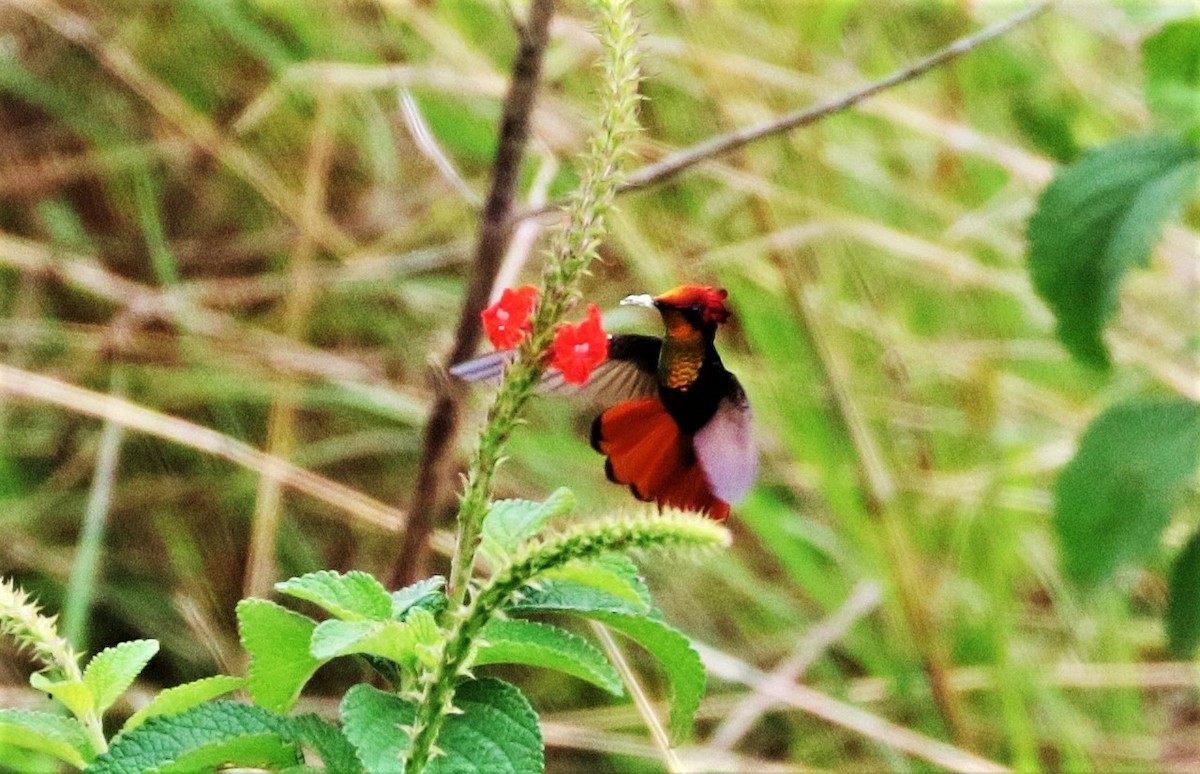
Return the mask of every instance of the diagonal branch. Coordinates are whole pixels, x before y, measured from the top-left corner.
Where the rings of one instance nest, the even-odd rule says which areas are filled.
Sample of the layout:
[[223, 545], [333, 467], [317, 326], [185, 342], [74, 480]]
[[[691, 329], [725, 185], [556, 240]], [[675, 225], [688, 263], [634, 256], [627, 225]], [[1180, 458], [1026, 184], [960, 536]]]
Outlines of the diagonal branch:
[[[1055, 0], [1044, 0], [1007, 20], [960, 39], [914, 64], [837, 98], [811, 107], [792, 112], [758, 125], [717, 135], [641, 168], [627, 176], [617, 193], [640, 190], [666, 181], [688, 169], [710, 159], [730, 153], [758, 140], [815, 123], [829, 116], [848, 109], [877, 94], [914, 79], [937, 67], [947, 63], [1039, 16], [1053, 7]], [[559, 208], [559, 202], [521, 211], [517, 217], [523, 219], [542, 215]]]
[[[529, 132], [529, 124], [554, 8], [554, 0], [533, 0], [525, 23], [517, 26], [520, 44], [502, 114], [500, 133], [488, 196], [484, 204], [472, 276], [455, 335], [455, 343], [446, 361], [447, 366], [464, 360], [474, 353], [481, 336], [480, 314], [486, 307], [515, 225], [512, 217], [514, 194]], [[407, 528], [391, 576], [392, 587], [407, 585], [421, 575], [428, 548], [428, 538], [443, 501], [444, 483], [448, 476], [451, 450], [458, 431], [462, 393], [452, 385], [444, 385], [426, 426], [422, 456]]]

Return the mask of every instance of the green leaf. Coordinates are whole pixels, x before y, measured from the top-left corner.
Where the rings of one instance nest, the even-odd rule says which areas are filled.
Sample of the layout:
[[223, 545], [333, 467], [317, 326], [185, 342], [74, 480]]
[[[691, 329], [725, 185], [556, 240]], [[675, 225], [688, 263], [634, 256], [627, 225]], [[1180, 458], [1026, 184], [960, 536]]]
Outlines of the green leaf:
[[1190, 659], [1200, 645], [1200, 531], [1196, 531], [1175, 560], [1170, 577], [1168, 603], [1165, 620], [1169, 646], [1174, 653], [1183, 659]]
[[547, 571], [539, 575], [539, 579], [561, 581], [584, 585], [601, 590], [625, 600], [634, 606], [646, 611], [650, 610], [652, 606], [649, 592], [635, 564], [624, 554], [607, 554], [592, 560], [574, 561], [567, 564]]
[[[266, 733], [244, 735], [231, 739], [211, 742], [197, 749], [181, 753], [177, 759], [153, 769], [156, 774], [196, 774], [200, 772], [214, 772], [232, 769], [243, 771], [248, 769], [269, 771], [292, 770], [303, 764], [296, 743], [287, 741], [278, 734]], [[134, 769], [123, 769], [130, 772]]]
[[[464, 682], [456, 690], [453, 703], [461, 712], [446, 719], [436, 742], [444, 754], [433, 759], [425, 769], [425, 774], [526, 774], [544, 771], [542, 741], [536, 715], [523, 694], [515, 686], [491, 678]], [[354, 746], [365, 769], [378, 774], [390, 774], [401, 771], [411, 741], [405, 729], [411, 728], [416, 710], [412, 703], [368, 685], [360, 684], [350, 689], [343, 700], [341, 712], [345, 735]]]
[[414, 673], [425, 656], [418, 648], [434, 646], [441, 640], [441, 634], [430, 612], [418, 609], [411, 612], [408, 621], [346, 621], [332, 620], [323, 622], [315, 628], [309, 650], [315, 658], [326, 660], [339, 656], [358, 654], [378, 656], [396, 663]]
[[492, 561], [500, 561], [510, 556], [520, 544], [540, 531], [549, 519], [568, 513], [575, 507], [574, 495], [568, 488], [559, 488], [542, 503], [516, 499], [495, 501], [491, 506], [483, 521], [480, 548]]
[[355, 621], [330, 620], [319, 623], [313, 632], [310, 644], [310, 652], [316, 659], [327, 660], [335, 657], [362, 653], [380, 656], [399, 663], [410, 660], [412, 656], [411, 647], [406, 651], [402, 642], [406, 627], [399, 621]]
[[522, 591], [522, 599], [508, 608], [511, 613], [555, 612], [579, 615], [599, 622], [622, 633], [645, 649], [661, 663], [667, 678], [672, 696], [670, 731], [673, 741], [682, 740], [690, 734], [693, 718], [704, 692], [705, 672], [699, 657], [685, 636], [661, 621], [657, 609], [644, 610], [619, 597], [592, 587], [562, 582], [547, 581]]
[[141, 774], [145, 772], [180, 772], [213, 770], [221, 765], [232, 764], [243, 767], [278, 769], [302, 763], [300, 747], [293, 737], [288, 720], [260, 707], [228, 701], [218, 701], [200, 705], [178, 715], [151, 718], [138, 728], [120, 737], [88, 770], [88, 774]]
[[510, 612], [521, 613], [546, 611], [557, 612], [584, 612], [590, 610], [618, 611], [630, 614], [649, 614], [653, 608], [604, 589], [574, 581], [547, 579], [540, 578], [517, 592], [512, 603], [505, 609]]
[[92, 692], [96, 713], [102, 714], [126, 691], [149, 661], [159, 651], [159, 643], [154, 640], [133, 640], [104, 650], [94, 656], [87, 665], [83, 673], [83, 681]]
[[40, 673], [35, 673], [30, 676], [30, 685], [36, 690], [49, 695], [63, 704], [75, 717], [81, 717], [93, 710], [95, 703], [95, 698], [90, 688], [81, 680], [74, 679], [53, 681]]
[[619, 675], [603, 654], [587, 640], [555, 626], [517, 619], [506, 620], [492, 619], [485, 627], [481, 635], [486, 644], [480, 648], [472, 665], [512, 663], [558, 670], [591, 683], [615, 695], [622, 695], [624, 691]]
[[1142, 44], [1143, 61], [1146, 77], [1146, 103], [1164, 127], [1177, 128], [1186, 134], [1195, 130], [1200, 122], [1200, 16], [1168, 22], [1155, 34], [1146, 39]]
[[1194, 194], [1200, 174], [1200, 150], [1168, 136], [1123, 140], [1094, 151], [1061, 170], [1042, 193], [1028, 227], [1030, 276], [1038, 293], [1054, 311], [1058, 322], [1058, 337], [1075, 358], [1094, 367], [1107, 368], [1109, 354], [1102, 338], [1102, 330], [1116, 309], [1121, 278], [1132, 265], [1145, 265], [1163, 224]]
[[385, 692], [366, 684], [358, 684], [349, 689], [344, 696], [340, 710], [344, 734], [356, 751], [359, 760], [365, 769], [376, 774], [400, 772], [411, 743], [409, 732], [416, 716], [416, 706], [394, 694]]
[[369, 574], [361, 571], [352, 571], [344, 575], [330, 570], [322, 570], [275, 584], [275, 589], [281, 593], [305, 600], [317, 605], [336, 617], [346, 620], [384, 620], [392, 617], [392, 598], [379, 581]]
[[705, 690], [706, 674], [700, 658], [685, 635], [661, 621], [640, 615], [592, 611], [584, 615], [622, 633], [638, 644], [657, 659], [662, 666], [670, 687], [671, 703], [669, 730], [672, 740], [677, 743], [689, 737], [692, 730], [694, 715], [698, 709]]
[[78, 768], [83, 768], [95, 755], [84, 728], [79, 721], [45, 712], [8, 708], [0, 710], [0, 746], [18, 747], [47, 754]]
[[446, 755], [434, 759], [426, 770], [432, 774], [529, 774], [544, 771], [543, 743], [537, 716], [522, 692], [514, 686], [498, 679], [487, 678], [465, 682], [456, 689], [453, 703], [463, 714], [448, 717], [435, 743]]
[[1176, 495], [1200, 462], [1200, 404], [1185, 400], [1136, 400], [1112, 407], [1092, 422], [1082, 437], [1079, 450], [1060, 475], [1057, 485], [1054, 522], [1068, 576], [1084, 587], [1092, 587], [1106, 580], [1123, 564], [1137, 561], [1158, 546], [1160, 534], [1169, 520]]
[[445, 579], [441, 576], [432, 576], [390, 594], [391, 600], [391, 617], [397, 620], [404, 620], [405, 616], [411, 608], [420, 607], [436, 614], [444, 607], [447, 601], [444, 593]]
[[122, 733], [128, 733], [139, 726], [151, 717], [178, 714], [224, 694], [242, 687], [247, 683], [244, 678], [225, 675], [216, 675], [166, 689], [157, 694], [151, 701], [128, 719], [122, 728]]
[[285, 712], [291, 709], [305, 684], [324, 661], [312, 656], [309, 649], [311, 639], [316, 623], [311, 619], [266, 600], [246, 598], [237, 604], [237, 614], [241, 643], [250, 655], [248, 671], [248, 690], [256, 703], [271, 710]]
[[360, 774], [363, 770], [354, 748], [339, 728], [320, 717], [311, 713], [289, 719], [290, 734], [298, 741], [318, 754], [326, 770], [335, 774]]
[[405, 621], [417, 643], [415, 651], [419, 662], [427, 669], [433, 669], [438, 663], [441, 657], [441, 644], [443, 640], [443, 634], [433, 613], [423, 608], [414, 608], [406, 617]]

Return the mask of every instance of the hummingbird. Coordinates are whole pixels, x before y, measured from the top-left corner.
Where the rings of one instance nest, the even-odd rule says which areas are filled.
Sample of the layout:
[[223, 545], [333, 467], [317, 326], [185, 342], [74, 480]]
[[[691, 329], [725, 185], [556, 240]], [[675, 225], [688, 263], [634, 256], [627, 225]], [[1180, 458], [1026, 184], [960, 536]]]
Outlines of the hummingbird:
[[[580, 389], [566, 383], [561, 373], [550, 370], [541, 387], [550, 392], [581, 391], [591, 403], [607, 406], [591, 424], [591, 446], [606, 457], [605, 468], [609, 481], [627, 486], [638, 500], [702, 512], [719, 521], [728, 518], [731, 504], [739, 501], [751, 487], [757, 471], [758, 454], [751, 430], [752, 412], [745, 392], [736, 377], [725, 368], [715, 346], [716, 330], [728, 320], [727, 291], [709, 286], [683, 285], [656, 296], [630, 295], [620, 304], [658, 309], [665, 327], [665, 335], [617, 334], [608, 337], [608, 358], [594, 369]], [[495, 353], [451, 367], [451, 374], [470, 382], [497, 379], [512, 351]]]
[[621, 378], [629, 396], [597, 415], [591, 427], [591, 446], [606, 457], [606, 473], [610, 481], [627, 485], [638, 499], [707, 513], [712, 519], [725, 520], [732, 504], [740, 500], [753, 483], [757, 469], [757, 451], [751, 431], [752, 415], [747, 395], [735, 376], [725, 368], [715, 346], [716, 331], [731, 315], [725, 304], [727, 291], [706, 286], [684, 285], [657, 296], [629, 295], [620, 303], [658, 309], [665, 327], [664, 337], [620, 333], [611, 337], [609, 359], [591, 374], [594, 381]]

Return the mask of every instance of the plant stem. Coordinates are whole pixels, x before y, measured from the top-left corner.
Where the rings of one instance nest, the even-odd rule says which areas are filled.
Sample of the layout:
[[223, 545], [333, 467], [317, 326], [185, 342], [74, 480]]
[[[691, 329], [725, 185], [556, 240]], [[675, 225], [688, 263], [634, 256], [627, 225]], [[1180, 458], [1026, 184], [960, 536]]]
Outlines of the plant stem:
[[490, 502], [493, 476], [509, 437], [545, 371], [545, 355], [553, 340], [555, 329], [577, 298], [579, 282], [595, 256], [606, 225], [606, 216], [620, 182], [622, 164], [628, 153], [628, 140], [637, 129], [638, 84], [640, 77], [636, 54], [636, 28], [629, 0], [604, 0], [596, 4], [601, 7], [600, 24], [604, 78], [602, 85], [603, 114], [599, 134], [591, 141], [579, 189], [572, 198], [565, 227], [556, 233], [544, 272], [541, 300], [533, 315], [530, 334], [506, 372], [469, 467], [457, 519], [458, 532], [448, 591], [452, 602], [461, 603], [465, 598], [480, 528]]
[[726, 528], [701, 516], [668, 513], [649, 517], [608, 519], [584, 523], [557, 538], [529, 546], [506, 567], [500, 569], [466, 606], [458, 606], [437, 669], [429, 676], [414, 722], [411, 745], [405, 768], [406, 774], [418, 774], [427, 764], [435, 741], [452, 704], [455, 683], [469, 665], [477, 636], [489, 620], [508, 604], [515, 593], [538, 575], [572, 561], [587, 560], [609, 552], [649, 548], [701, 548], [728, 545], [732, 538]]
[[[1004, 21], [958, 40], [911, 65], [844, 95], [820, 104], [788, 113], [757, 125], [717, 135], [631, 172], [618, 189], [618, 193], [639, 190], [662, 183], [707, 160], [730, 153], [759, 140], [818, 122], [830, 116], [848, 109], [869, 98], [914, 79], [975, 49], [1050, 10], [1055, 4], [1055, 0], [1042, 1]], [[556, 205], [552, 204], [520, 211], [516, 217], [522, 219], [539, 216], [552, 210]]]
[[[664, 534], [651, 523], [616, 522], [598, 524], [599, 532], [583, 529], [524, 557], [499, 574], [464, 607], [480, 530], [490, 504], [493, 478], [508, 439], [545, 371], [545, 359], [557, 326], [576, 299], [580, 280], [596, 255], [628, 150], [628, 140], [637, 129], [638, 84], [640, 79], [636, 49], [637, 30], [629, 0], [597, 0], [604, 77], [601, 86], [603, 112], [599, 134], [591, 140], [578, 191], [572, 198], [567, 225], [556, 233], [544, 271], [541, 298], [531, 320], [531, 332], [520, 348], [516, 359], [506, 371], [469, 466], [457, 519], [457, 543], [452, 563], [446, 618], [447, 637], [437, 669], [425, 676], [424, 689], [412, 731], [412, 742], [404, 770], [410, 774], [424, 770], [445, 718], [452, 709], [454, 684], [469, 661], [479, 631], [517, 589], [531, 577], [559, 563], [601, 551], [671, 542], [684, 532], [672, 533], [670, 517], [659, 522], [669, 526]], [[506, 238], [513, 224], [506, 218]], [[700, 543], [715, 542], [711, 535]]]
[[[554, 0], [533, 0], [526, 23], [520, 29], [520, 45], [513, 67], [513, 73], [505, 103], [489, 192], [483, 208], [470, 285], [460, 314], [453, 347], [447, 358], [447, 366], [471, 357], [481, 338], [480, 314], [486, 306], [513, 232], [512, 212], [514, 194], [529, 132], [528, 128], [554, 8]], [[422, 455], [409, 519], [391, 575], [391, 586], [400, 587], [413, 583], [421, 573], [428, 548], [428, 538], [437, 515], [448, 470], [449, 454], [458, 431], [461, 390], [445, 389], [435, 404], [425, 427]]]

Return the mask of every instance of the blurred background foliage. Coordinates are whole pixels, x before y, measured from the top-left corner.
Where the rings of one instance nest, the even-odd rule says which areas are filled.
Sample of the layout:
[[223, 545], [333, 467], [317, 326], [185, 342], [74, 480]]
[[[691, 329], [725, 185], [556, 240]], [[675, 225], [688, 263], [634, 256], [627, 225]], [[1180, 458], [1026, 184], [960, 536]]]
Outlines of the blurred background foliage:
[[[667, 619], [704, 645], [715, 668], [691, 757], [720, 768], [927, 770], [932, 765], [894, 745], [899, 726], [1020, 769], [1133, 771], [1200, 768], [1200, 716], [1195, 665], [1171, 661], [1163, 646], [1164, 560], [1122, 575], [1115, 587], [1084, 597], [1063, 582], [1049, 521], [1054, 479], [1091, 416], [1126, 395], [1172, 394], [1180, 378], [1197, 378], [1196, 211], [1168, 229], [1151, 269], [1128, 279], [1110, 339], [1118, 368], [1103, 376], [1070, 361], [1023, 269], [1026, 218], [1054, 169], [1089, 147], [1154, 129], [1142, 98], [1139, 43], [1181, 5], [1067, 3], [958, 61], [811, 127], [762, 141], [622, 199], [586, 296], [604, 307], [609, 329], [654, 332], [658, 322], [615, 301], [696, 281], [728, 287], [735, 315], [718, 343], [753, 400], [763, 454], [760, 482], [731, 520], [737, 543], [726, 555], [643, 566]], [[458, 316], [516, 37], [503, 2], [188, 0], [45, 3], [0, 3], [0, 361], [14, 373], [48, 376], [0, 399], [0, 567], [54, 610], [91, 596], [76, 638], [91, 652], [126, 638], [159, 638], [165, 647], [148, 674], [163, 685], [240, 667], [232, 613], [247, 581], [252, 533], [274, 545], [279, 579], [323, 567], [388, 575], [421, 454], [422, 428]], [[642, 2], [645, 80], [640, 162], [844, 93], [1022, 9], [1006, 2]], [[519, 196], [526, 202], [550, 201], [573, 188], [575, 158], [595, 124], [595, 43], [580, 3], [562, 2], [555, 21]], [[516, 675], [545, 718], [550, 770], [657, 771], [662, 765], [633, 708], [559, 675]], [[628, 503], [586, 444], [587, 410], [550, 399], [537, 405], [500, 472], [498, 495], [538, 498], [565, 483], [592, 514]], [[262, 457], [238, 457], [236, 440], [369, 496], [359, 503], [274, 487]], [[158, 434], [109, 427], [118, 465], [104, 465], [96, 396], [55, 386], [72, 385], [123, 399], [117, 414]], [[8, 649], [0, 663], [3, 705], [34, 704], [24, 659]], [[782, 702], [754, 707], [745, 667], [782, 671]], [[538, 245], [510, 253], [504, 284], [537, 279]], [[1200, 518], [1194, 486], [1166, 543], [1177, 548]], [[469, 450], [486, 396], [478, 394], [464, 423], [459, 459]], [[313, 687], [335, 697], [348, 675], [323, 672]], [[536, 238], [555, 218], [542, 215], [519, 238]]]

